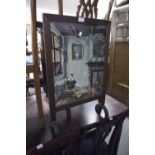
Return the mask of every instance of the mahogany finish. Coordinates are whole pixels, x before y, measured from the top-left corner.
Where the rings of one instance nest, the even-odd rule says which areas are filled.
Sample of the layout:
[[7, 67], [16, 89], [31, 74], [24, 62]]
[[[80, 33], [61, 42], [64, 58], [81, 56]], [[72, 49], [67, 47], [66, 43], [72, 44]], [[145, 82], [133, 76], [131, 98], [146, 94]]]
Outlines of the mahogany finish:
[[[71, 111], [71, 119], [69, 120], [66, 119], [66, 115], [65, 111], [60, 111], [56, 113], [56, 114], [58, 125], [61, 125], [60, 129], [61, 131], [58, 132], [69, 130], [75, 128], [80, 128], [84, 127], [86, 128], [90, 126], [91, 125], [95, 125], [101, 122], [105, 116], [104, 112], [102, 110], [101, 115], [101, 116], [96, 113], [95, 108], [96, 104], [98, 104], [98, 102], [96, 101], [92, 101], [78, 106], [72, 107], [70, 111]], [[111, 119], [116, 116], [122, 114], [127, 113], [128, 110], [127, 107], [120, 104], [112, 104], [108, 103], [107, 105], [105, 102], [105, 107], [107, 108], [108, 114], [108, 119]], [[53, 124], [52, 122], [51, 124]], [[55, 125], [55, 122], [54, 123]], [[61, 121], [61, 124], [60, 123]]]
[[[66, 114], [65, 110], [63, 111], [56, 112], [57, 120], [55, 123], [51, 124], [52, 125], [54, 130], [52, 130], [51, 126], [49, 126], [50, 122], [49, 107], [48, 102], [45, 96], [45, 95], [42, 96], [43, 100], [43, 106], [45, 117], [45, 129], [40, 131], [39, 126], [39, 120], [37, 111], [37, 107], [36, 103], [35, 96], [28, 97], [27, 100], [27, 134], [26, 132], [27, 138], [27, 150], [28, 150], [41, 143], [45, 144], [53, 139], [54, 135], [56, 138], [57, 136], [66, 135], [67, 133], [71, 133], [81, 129], [89, 130], [87, 129], [93, 128], [99, 126], [103, 123], [104, 113], [101, 113], [102, 118], [97, 114], [95, 110], [95, 106], [97, 103], [97, 101], [93, 101], [77, 106], [70, 108], [71, 115], [70, 119], [66, 119]], [[108, 120], [115, 120], [114, 123], [119, 122], [120, 123], [118, 135], [121, 133], [121, 126], [124, 119], [128, 114], [128, 109], [126, 106], [109, 96], [106, 96], [105, 105], [107, 109], [109, 116], [108, 115]]]
[[[122, 127], [123, 122], [126, 116], [128, 116], [128, 108], [120, 103], [115, 102], [117, 103], [112, 104], [108, 103], [106, 105], [107, 110], [109, 114], [108, 118], [104, 118], [104, 113], [102, 114], [101, 112], [101, 116], [96, 113], [95, 109], [95, 105], [96, 104], [92, 103], [97, 101], [94, 101], [84, 104], [71, 108], [71, 116], [70, 120], [67, 120], [65, 116], [66, 113], [63, 111], [61, 111], [56, 114], [58, 119], [57, 120], [57, 121], [52, 123], [53, 131], [52, 129], [55, 138], [51, 141], [50, 138], [46, 141], [44, 141], [43, 145], [44, 146], [39, 149], [36, 148], [38, 147], [34, 147], [29, 151], [28, 155], [47, 155], [50, 153], [62, 152], [62, 150], [66, 154], [71, 154], [72, 147], [75, 147], [75, 141], [76, 143], [77, 151], [79, 155], [83, 154], [85, 155], [86, 147], [87, 143], [85, 143], [87, 138], [92, 138], [95, 146], [96, 151], [95, 155], [100, 155], [101, 151], [103, 154], [103, 150], [102, 147], [104, 148], [105, 147], [104, 153], [108, 154], [109, 155], [116, 155], [121, 133]], [[111, 131], [112, 131], [112, 134], [108, 143], [103, 143]], [[114, 127], [114, 130], [111, 129]]]

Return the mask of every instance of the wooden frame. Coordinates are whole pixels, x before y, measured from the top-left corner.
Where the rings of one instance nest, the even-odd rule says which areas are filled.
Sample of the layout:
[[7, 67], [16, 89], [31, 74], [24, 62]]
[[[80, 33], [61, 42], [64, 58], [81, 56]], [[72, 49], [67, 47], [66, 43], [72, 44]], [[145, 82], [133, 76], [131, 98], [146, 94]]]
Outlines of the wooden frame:
[[60, 36], [57, 36], [53, 33], [51, 33], [51, 39], [52, 43], [51, 41], [52, 45], [52, 55], [53, 53], [52, 58], [54, 60], [52, 60], [54, 64], [54, 74], [56, 75], [61, 73], [61, 56], [60, 41]]
[[39, 70], [38, 66], [39, 66], [38, 60], [37, 45], [37, 41], [36, 24], [36, 0], [31, 0], [30, 3], [31, 19], [31, 23], [32, 23], [31, 27], [32, 31], [32, 49], [33, 61], [33, 65], [29, 66], [31, 65], [26, 65], [26, 73], [30, 73], [33, 72], [34, 74], [34, 82], [35, 86], [36, 98], [38, 108], [38, 112], [40, 120], [40, 128], [44, 128], [44, 116], [42, 104], [41, 90], [40, 87]]
[[[68, 109], [71, 107], [88, 102], [94, 100], [98, 99], [101, 104], [104, 104], [105, 99], [105, 95], [107, 82], [107, 65], [108, 55], [109, 43], [110, 29], [110, 25], [111, 25], [110, 21], [99, 20], [95, 19], [87, 19], [89, 18], [84, 19], [84, 22], [80, 22], [78, 21], [79, 17], [64, 16], [49, 14], [43, 14], [43, 26], [44, 44], [45, 54], [46, 68], [47, 86], [47, 91], [49, 99], [50, 112], [51, 116], [51, 120], [54, 121], [56, 120], [56, 116], [55, 113], [60, 110]], [[105, 74], [104, 82], [104, 86], [102, 95], [96, 96], [94, 96], [90, 98], [79, 101], [73, 104], [68, 104], [60, 106], [56, 106], [55, 99], [55, 95], [54, 78], [54, 71], [52, 65], [53, 67], [51, 56], [52, 58], [51, 48], [52, 50], [51, 40], [51, 36], [50, 23], [52, 22], [58, 22], [71, 23], [87, 25], [91, 25], [96, 26], [100, 25], [105, 26], [106, 30], [105, 39], [106, 40], [105, 44], [106, 48], [105, 47], [105, 52], [104, 57], [105, 55], [104, 68], [104, 76]]]

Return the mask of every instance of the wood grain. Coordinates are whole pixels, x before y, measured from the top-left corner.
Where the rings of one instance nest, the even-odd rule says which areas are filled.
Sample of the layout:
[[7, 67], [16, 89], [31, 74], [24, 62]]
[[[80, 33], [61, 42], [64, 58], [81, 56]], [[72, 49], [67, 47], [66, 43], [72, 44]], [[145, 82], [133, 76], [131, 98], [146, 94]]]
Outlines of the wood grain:
[[42, 105], [41, 91], [40, 88], [40, 78], [39, 65], [38, 61], [37, 44], [37, 36], [36, 31], [37, 33], [36, 26], [36, 0], [31, 0], [30, 6], [31, 10], [31, 20], [32, 26], [31, 24], [32, 34], [32, 52], [33, 56], [34, 68], [33, 66], [34, 70], [34, 79], [35, 87], [36, 99], [38, 107], [40, 122], [40, 127], [43, 128], [44, 126], [44, 117]]
[[34, 66], [30, 64], [26, 65], [26, 72], [27, 74], [35, 72], [34, 71]]
[[110, 55], [109, 74], [108, 89], [107, 93], [111, 95], [119, 100], [124, 103], [128, 105], [129, 103], [129, 45], [128, 32], [127, 30], [129, 26], [128, 19], [128, 7], [124, 8], [115, 10], [113, 14], [112, 21], [111, 34]]

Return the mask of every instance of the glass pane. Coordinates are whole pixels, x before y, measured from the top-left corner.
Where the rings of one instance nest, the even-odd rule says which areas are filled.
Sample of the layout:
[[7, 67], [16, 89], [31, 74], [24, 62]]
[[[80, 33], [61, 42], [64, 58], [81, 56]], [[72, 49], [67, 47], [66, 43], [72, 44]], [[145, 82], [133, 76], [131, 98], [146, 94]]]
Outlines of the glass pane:
[[[69, 104], [73, 104], [79, 102], [84, 101], [102, 96], [104, 84], [104, 65], [105, 43], [105, 26], [98, 26], [70, 23], [55, 22], [51, 22], [51, 32], [55, 34], [55, 36], [59, 36], [59, 42], [58, 41], [59, 48], [56, 48], [54, 43], [52, 46], [53, 61], [55, 69], [54, 83], [55, 89], [55, 96], [56, 106], [59, 106]], [[58, 39], [58, 38], [54, 38], [54, 40]], [[59, 72], [61, 74], [55, 74]]]
[[60, 37], [59, 36], [55, 36], [54, 34], [54, 42], [55, 48], [59, 48], [60, 46]]

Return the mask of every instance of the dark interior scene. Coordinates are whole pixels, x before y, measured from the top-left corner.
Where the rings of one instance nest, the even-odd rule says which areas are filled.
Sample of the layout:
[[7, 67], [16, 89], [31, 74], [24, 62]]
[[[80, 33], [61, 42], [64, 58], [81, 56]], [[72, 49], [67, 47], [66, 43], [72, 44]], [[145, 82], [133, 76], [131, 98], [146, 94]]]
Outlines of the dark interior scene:
[[26, 25], [26, 114], [26, 154], [29, 155], [129, 155], [129, 0], [74, 0], [70, 1], [62, 0], [26, 0], [26, 11], [27, 16]]
[[102, 92], [102, 87], [104, 87], [104, 67], [105, 35], [105, 30], [106, 30], [104, 26], [89, 26], [81, 24], [55, 22], [51, 22], [51, 28], [52, 54], [52, 58], [54, 65], [54, 78], [55, 94], [56, 106], [67, 104], [73, 104], [73, 103], [87, 98], [91, 98], [97, 96], [101, 96]]

